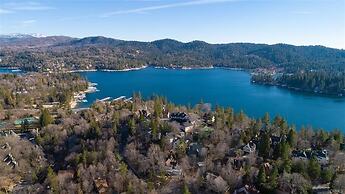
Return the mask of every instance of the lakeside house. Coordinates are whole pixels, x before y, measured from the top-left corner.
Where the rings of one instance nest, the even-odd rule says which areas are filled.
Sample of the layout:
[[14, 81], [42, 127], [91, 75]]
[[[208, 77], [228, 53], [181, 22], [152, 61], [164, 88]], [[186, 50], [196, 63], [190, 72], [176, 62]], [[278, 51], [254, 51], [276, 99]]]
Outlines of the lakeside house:
[[296, 150], [292, 151], [292, 155], [293, 159], [298, 160], [306, 161], [311, 159], [311, 158], [315, 157], [317, 160], [321, 165], [325, 165], [329, 163], [329, 160], [328, 151], [324, 149], [322, 150]]
[[201, 123], [201, 122], [198, 116], [195, 114], [188, 115], [187, 113], [183, 112], [174, 112], [172, 113], [168, 113], [168, 118], [170, 121], [171, 122], [175, 122], [179, 124], [179, 127], [182, 132], [187, 133], [193, 133], [193, 131], [195, 127], [200, 125]]
[[187, 113], [183, 112], [173, 112], [175, 113], [170, 113], [168, 114], [168, 118], [172, 121], [178, 121], [176, 122], [182, 123], [190, 121], [190, 119]]

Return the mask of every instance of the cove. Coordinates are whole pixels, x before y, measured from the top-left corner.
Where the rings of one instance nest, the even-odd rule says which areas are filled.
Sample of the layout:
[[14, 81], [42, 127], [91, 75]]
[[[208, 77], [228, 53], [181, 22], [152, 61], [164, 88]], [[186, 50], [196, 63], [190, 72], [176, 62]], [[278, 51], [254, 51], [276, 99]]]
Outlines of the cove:
[[250, 76], [247, 72], [216, 68], [214, 69], [195, 69], [191, 70], [169, 69], [157, 69], [149, 67], [138, 71], [114, 72], [105, 72], [101, 71], [91, 72], [81, 72], [80, 74], [84, 76], [91, 82], [97, 83], [99, 92], [88, 94], [86, 98], [88, 102], [80, 104], [79, 107], [89, 107], [95, 100], [107, 97], [131, 96], [135, 92], [140, 92], [144, 98], [148, 98], [155, 94], [168, 97], [168, 100], [176, 104], [188, 105], [189, 104], [193, 106], [201, 101], [210, 103], [214, 106], [219, 105], [226, 107], [231, 107], [238, 111], [243, 110], [248, 116], [256, 118], [261, 117], [267, 112], [273, 117], [279, 115], [285, 118], [291, 124], [295, 124], [297, 128], [311, 126], [315, 129], [320, 128], [328, 130], [339, 129], [345, 132], [345, 98], [317, 96], [316, 95], [297, 92], [272, 86], [268, 86], [258, 85], [250, 83]]

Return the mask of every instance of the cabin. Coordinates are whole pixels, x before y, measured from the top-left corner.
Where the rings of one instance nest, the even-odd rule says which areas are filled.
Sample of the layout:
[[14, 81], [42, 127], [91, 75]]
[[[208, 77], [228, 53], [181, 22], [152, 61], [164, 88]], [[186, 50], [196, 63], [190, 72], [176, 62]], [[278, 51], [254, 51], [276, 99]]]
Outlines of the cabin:
[[169, 143], [172, 148], [173, 149], [177, 148], [177, 147], [180, 143], [180, 142], [184, 140], [180, 139], [184, 136], [184, 132], [180, 132], [180, 134], [175, 134], [171, 132], [172, 133], [169, 133], [164, 137], [168, 139]]
[[172, 151], [171, 151], [165, 162], [165, 171], [166, 171], [168, 175], [173, 176], [178, 176], [182, 175], [182, 170], [178, 164], [177, 159], [176, 153], [175, 155]]
[[143, 118], [147, 118], [151, 115], [149, 111], [144, 109], [140, 110], [139, 111], [139, 115], [145, 117]]
[[309, 158], [306, 152], [304, 151], [298, 151], [294, 150], [293, 152], [292, 150], [292, 156], [295, 160], [296, 159], [304, 161], [308, 160]]
[[208, 112], [209, 113], [205, 113], [203, 116], [203, 119], [206, 124], [208, 125], [212, 125], [215, 121], [215, 117], [212, 113]]
[[202, 167], [206, 166], [205, 162], [197, 162], [198, 167]]
[[43, 103], [42, 108], [49, 109], [56, 108], [60, 106], [60, 102], [53, 102], [45, 104], [44, 105]]
[[172, 121], [176, 121], [180, 123], [182, 123], [190, 121], [190, 119], [187, 113], [183, 112], [176, 112], [168, 114], [168, 118]]
[[281, 142], [282, 138], [278, 136], [273, 135], [269, 138], [271, 139], [271, 144], [272, 146], [276, 146], [277, 145]]
[[257, 187], [253, 186], [246, 185], [238, 189], [237, 189], [232, 193], [234, 194], [257, 194], [261, 193], [255, 188]]
[[247, 154], [255, 153], [256, 149], [256, 144], [252, 142], [249, 142], [249, 143], [244, 146], [243, 146], [242, 150]]
[[200, 153], [202, 148], [202, 145], [198, 143], [191, 143], [188, 148], [187, 153], [190, 157], [192, 155], [199, 156]]
[[322, 150], [296, 150], [292, 151], [292, 155], [293, 159], [296, 159], [304, 161], [310, 160], [314, 156], [321, 165], [325, 165], [328, 164], [329, 160], [328, 151], [324, 149]]
[[181, 125], [181, 130], [186, 133], [192, 133], [194, 128], [194, 125], [192, 123], [188, 122], [184, 123]]
[[14, 125], [17, 127], [23, 127], [25, 125], [30, 126], [38, 124], [38, 119], [35, 117], [28, 117], [24, 118], [18, 119], [14, 121]]
[[18, 136], [13, 130], [7, 130], [5, 131], [0, 131], [0, 137], [6, 137], [11, 135]]
[[312, 187], [312, 193], [315, 194], [331, 194], [333, 193], [330, 188], [329, 184], [325, 184], [323, 185], [319, 185]]
[[317, 150], [319, 151], [315, 151], [314, 154], [313, 154], [321, 165], [325, 165], [328, 164], [329, 160], [328, 151], [326, 150]]

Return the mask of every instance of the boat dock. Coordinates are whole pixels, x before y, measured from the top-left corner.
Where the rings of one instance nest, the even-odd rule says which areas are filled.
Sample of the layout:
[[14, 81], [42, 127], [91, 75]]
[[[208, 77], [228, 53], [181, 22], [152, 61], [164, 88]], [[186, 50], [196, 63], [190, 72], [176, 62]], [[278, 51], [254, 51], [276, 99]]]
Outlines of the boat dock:
[[126, 96], [121, 96], [119, 97], [114, 99], [113, 101], [118, 101], [126, 98]]
[[100, 100], [96, 100], [99, 102], [103, 102], [107, 101], [111, 99], [111, 97], [107, 97]]

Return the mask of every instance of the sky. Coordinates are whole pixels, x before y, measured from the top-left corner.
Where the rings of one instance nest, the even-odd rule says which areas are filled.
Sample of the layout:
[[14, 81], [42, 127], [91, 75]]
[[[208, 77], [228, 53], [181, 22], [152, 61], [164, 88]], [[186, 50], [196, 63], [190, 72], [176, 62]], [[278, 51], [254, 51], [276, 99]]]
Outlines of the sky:
[[103, 36], [127, 40], [150, 41], [167, 38], [174, 39], [185, 42], [200, 40], [212, 43], [246, 42], [271, 44], [280, 43], [299, 45], [321, 45], [329, 47], [345, 49], [345, 0], [34, 0], [30, 1], [22, 0], [0, 0], [0, 34], [23, 33], [34, 33], [46, 35], [65, 35], [74, 37]]

